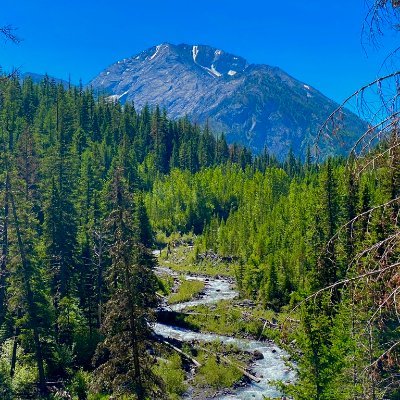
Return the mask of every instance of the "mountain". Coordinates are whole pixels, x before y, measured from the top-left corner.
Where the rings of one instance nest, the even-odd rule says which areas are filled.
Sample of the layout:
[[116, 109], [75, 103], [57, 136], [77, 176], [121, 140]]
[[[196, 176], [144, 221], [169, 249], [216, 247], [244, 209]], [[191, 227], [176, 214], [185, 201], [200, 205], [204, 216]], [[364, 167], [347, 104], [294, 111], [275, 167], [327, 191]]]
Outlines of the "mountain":
[[74, 86], [73, 85], [66, 81], [62, 79], [53, 77], [46, 74], [40, 74], [32, 72], [25, 72], [20, 74], [20, 78], [23, 80], [27, 78], [31, 78], [34, 83], [39, 83], [43, 81], [46, 77], [57, 84], [62, 84], [65, 89], [66, 89], [70, 86]]
[[[247, 145], [257, 153], [265, 148], [281, 157], [285, 156], [291, 146], [296, 155], [305, 155], [308, 144], [312, 145], [318, 128], [338, 105], [313, 87], [295, 79], [279, 68], [266, 65], [250, 64], [243, 58], [206, 45], [175, 45], [164, 43], [144, 51], [130, 58], [124, 59], [108, 67], [88, 84], [97, 92], [124, 103], [133, 101], [136, 108], [141, 109], [147, 104], [151, 106], [157, 105], [166, 109], [170, 117], [177, 118], [187, 115], [193, 122], [205, 125], [206, 121], [214, 132], [225, 132], [228, 142], [237, 142]], [[337, 148], [325, 147], [325, 153], [333, 152], [342, 153], [347, 150], [354, 137], [362, 132], [365, 127], [365, 123], [349, 111], [345, 111], [347, 123], [345, 145]]]

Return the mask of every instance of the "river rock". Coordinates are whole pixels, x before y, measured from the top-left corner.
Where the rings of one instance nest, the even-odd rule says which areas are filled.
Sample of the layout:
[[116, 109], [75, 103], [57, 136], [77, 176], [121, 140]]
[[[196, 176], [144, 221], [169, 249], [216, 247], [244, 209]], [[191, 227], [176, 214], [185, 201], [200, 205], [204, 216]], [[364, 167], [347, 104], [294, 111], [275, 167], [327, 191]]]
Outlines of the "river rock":
[[258, 350], [255, 350], [253, 353], [255, 359], [258, 360], [264, 359], [264, 355]]

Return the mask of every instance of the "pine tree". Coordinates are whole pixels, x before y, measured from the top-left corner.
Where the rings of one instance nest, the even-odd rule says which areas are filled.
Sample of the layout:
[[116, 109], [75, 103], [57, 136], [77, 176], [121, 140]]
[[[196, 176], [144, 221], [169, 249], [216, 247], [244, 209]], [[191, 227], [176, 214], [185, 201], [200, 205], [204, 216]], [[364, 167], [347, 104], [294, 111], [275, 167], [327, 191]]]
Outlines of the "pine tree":
[[[336, 257], [336, 252], [335, 243], [332, 239], [336, 232], [339, 219], [339, 206], [337, 188], [337, 182], [333, 172], [332, 160], [329, 158], [327, 162], [321, 178], [321, 190], [320, 194], [321, 204], [321, 209], [319, 209], [317, 217], [321, 226], [316, 228], [320, 230], [320, 239], [316, 242], [324, 247], [318, 250], [319, 254], [316, 267], [317, 275], [317, 288], [325, 287], [335, 282], [338, 277], [338, 267]], [[335, 298], [338, 294], [337, 292], [334, 294]]]
[[274, 262], [272, 262], [269, 268], [269, 272], [267, 280], [267, 282], [265, 290], [265, 300], [269, 303], [275, 305], [279, 304], [280, 300], [280, 295], [278, 279], [276, 267]]
[[153, 272], [155, 262], [151, 253], [140, 240], [149, 241], [147, 229], [133, 223], [133, 221], [141, 222], [145, 220], [141, 201], [136, 208], [136, 216], [132, 197], [128, 191], [122, 168], [116, 166], [109, 184], [109, 201], [111, 210], [107, 223], [113, 238], [110, 250], [112, 263], [107, 274], [107, 282], [109, 294], [109, 298], [105, 306], [104, 318], [101, 329], [105, 337], [104, 342], [97, 348], [97, 361], [99, 365], [96, 370], [97, 388], [110, 391], [116, 394], [135, 394], [138, 399], [144, 399], [152, 393], [157, 392], [157, 386], [158, 382], [151, 369], [152, 359], [146, 350], [151, 341], [151, 330], [149, 324], [153, 318], [151, 310], [157, 303], [156, 292], [156, 279]]
[[1, 250], [0, 273], [0, 329], [2, 328], [5, 321], [7, 308], [7, 297], [6, 284], [9, 273], [8, 261], [9, 247], [8, 233], [9, 231], [9, 197], [10, 189], [9, 174], [10, 173], [6, 172], [4, 186], [2, 192], [2, 201], [3, 207], [2, 220], [1, 243]]
[[21, 336], [31, 333], [32, 343], [28, 341], [22, 344], [27, 351], [32, 346], [35, 356], [39, 380], [39, 389], [42, 394], [46, 394], [45, 379], [45, 365], [44, 346], [43, 342], [49, 335], [52, 318], [46, 287], [40, 283], [43, 272], [40, 268], [39, 258], [36, 249], [35, 231], [34, 227], [37, 222], [32, 216], [33, 204], [25, 192], [26, 182], [20, 185], [17, 178], [10, 179], [10, 204], [14, 242], [13, 251], [14, 259], [11, 267], [10, 290], [13, 304], [17, 304], [14, 314], [16, 330], [17, 334], [14, 339], [14, 347], [11, 364], [11, 375], [15, 366], [16, 348]]

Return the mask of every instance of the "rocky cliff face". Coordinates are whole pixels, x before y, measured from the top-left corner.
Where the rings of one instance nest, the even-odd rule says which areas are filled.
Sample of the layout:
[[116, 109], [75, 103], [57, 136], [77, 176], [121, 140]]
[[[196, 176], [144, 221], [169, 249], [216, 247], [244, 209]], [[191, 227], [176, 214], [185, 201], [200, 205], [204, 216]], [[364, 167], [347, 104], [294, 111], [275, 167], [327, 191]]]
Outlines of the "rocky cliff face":
[[[89, 83], [95, 91], [122, 102], [133, 101], [138, 110], [147, 104], [151, 106], [157, 105], [166, 109], [170, 117], [177, 118], [187, 115], [194, 122], [203, 124], [207, 121], [215, 133], [224, 132], [230, 142], [237, 142], [247, 145], [257, 153], [265, 148], [281, 157], [285, 156], [291, 146], [297, 155], [304, 155], [308, 144], [312, 144], [319, 126], [337, 105], [314, 88], [293, 78], [277, 67], [249, 64], [245, 59], [208, 46], [183, 44], [175, 45], [165, 43], [149, 49], [135, 56], [117, 62], [106, 69]], [[350, 112], [346, 112], [347, 132], [345, 143], [349, 144], [365, 127], [363, 122]], [[325, 148], [325, 152], [344, 152], [348, 146], [339, 149]]]

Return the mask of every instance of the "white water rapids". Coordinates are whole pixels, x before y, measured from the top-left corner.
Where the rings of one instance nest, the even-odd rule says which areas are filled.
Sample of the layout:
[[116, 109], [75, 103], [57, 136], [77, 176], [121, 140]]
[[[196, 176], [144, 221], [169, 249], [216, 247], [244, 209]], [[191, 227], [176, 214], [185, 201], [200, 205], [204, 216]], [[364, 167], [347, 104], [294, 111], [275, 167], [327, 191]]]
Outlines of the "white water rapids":
[[[281, 394], [270, 381], [280, 380], [286, 382], [295, 380], [295, 373], [284, 363], [284, 357], [288, 355], [281, 349], [272, 343], [246, 339], [238, 339], [227, 336], [209, 333], [196, 332], [186, 329], [157, 323], [154, 327], [154, 332], [166, 338], [172, 338], [184, 342], [195, 340], [205, 342], [220, 341], [225, 344], [232, 344], [236, 346], [241, 350], [251, 352], [257, 351], [263, 354], [263, 359], [258, 360], [252, 364], [252, 373], [260, 379], [259, 383], [253, 382], [245, 387], [236, 389], [232, 389], [232, 394], [221, 396], [216, 398], [220, 400], [232, 400], [237, 399], [246, 400], [250, 399], [255, 400], [263, 400], [264, 396], [280, 398]], [[181, 311], [186, 307], [198, 305], [215, 303], [221, 300], [231, 299], [235, 298], [238, 294], [227, 279], [219, 277], [214, 278], [193, 276], [189, 274], [185, 279], [192, 279], [201, 280], [205, 282], [204, 294], [197, 299], [192, 301], [176, 304], [169, 307], [174, 311]], [[178, 275], [168, 268], [160, 267], [158, 272], [167, 273], [176, 277]]]

